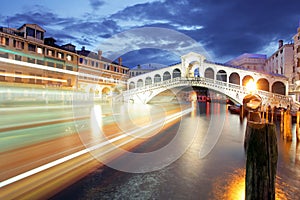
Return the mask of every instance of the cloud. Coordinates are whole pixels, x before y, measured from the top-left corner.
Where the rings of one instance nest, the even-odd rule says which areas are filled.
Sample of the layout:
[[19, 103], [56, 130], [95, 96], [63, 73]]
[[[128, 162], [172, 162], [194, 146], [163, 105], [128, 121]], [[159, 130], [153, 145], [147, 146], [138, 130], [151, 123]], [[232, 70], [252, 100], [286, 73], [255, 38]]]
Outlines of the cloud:
[[116, 22], [110, 19], [93, 17], [94, 18], [89, 18], [61, 17], [51, 10], [42, 6], [37, 5], [30, 7], [32, 8], [23, 13], [19, 13], [10, 16], [6, 18], [1, 18], [0, 22], [6, 25], [8, 20], [10, 27], [17, 28], [21, 26], [26, 23], [31, 23], [38, 24], [46, 30], [46, 37], [54, 37], [58, 43], [62, 44], [71, 42], [80, 45], [85, 45], [91, 47], [91, 48], [98, 45], [100, 41], [102, 36], [105, 38], [109, 37], [119, 31], [121, 31]]
[[190, 51], [194, 51], [198, 52], [201, 51], [204, 53], [202, 48], [200, 44], [191, 38], [186, 35], [176, 31], [169, 29], [153, 27], [146, 27], [142, 28], [133, 29], [114, 35], [110, 38], [101, 44], [101, 47], [105, 49], [108, 54], [111, 53], [112, 55], [116, 52], [120, 54], [120, 52], [125, 52], [129, 50], [138, 50], [144, 48], [155, 48], [165, 50], [172, 51], [179, 55], [179, 56]]
[[136, 66], [140, 64], [140, 65], [145, 66], [154, 66], [165, 67], [171, 64], [174, 64], [181, 61], [179, 56], [171, 52], [163, 50], [157, 49], [145, 48], [139, 50], [127, 52], [126, 54], [122, 55], [123, 61], [126, 61], [122, 64], [131, 68]]
[[[26, 11], [7, 17], [1, 17], [0, 22], [6, 26], [8, 18], [11, 27], [18, 27], [25, 23], [37, 23], [46, 29], [48, 34], [57, 38], [59, 42], [73, 42], [79, 45], [84, 45], [92, 50], [101, 46], [103, 53], [107, 52], [111, 56], [113, 51], [120, 53], [120, 49], [134, 51], [139, 51], [143, 48], [148, 48], [148, 51], [142, 51], [143, 54], [151, 54], [151, 49], [160, 49], [164, 50], [173, 49], [176, 53], [181, 53], [194, 48], [192, 43], [187, 40], [177, 38], [172, 40], [172, 34], [168, 33], [165, 36], [162, 32], [154, 33], [133, 34], [121, 37], [121, 33], [146, 27], [151, 28], [160, 28], [169, 29], [182, 34], [194, 41], [211, 55], [211, 60], [218, 62], [224, 62], [231, 58], [235, 57], [244, 53], [262, 53], [266, 51], [270, 52], [271, 45], [282, 39], [287, 42], [291, 41], [292, 37], [296, 32], [300, 17], [299, 9], [300, 5], [300, 1], [296, 0], [290, 0], [288, 3], [284, 0], [273, 0], [271, 5], [268, 0], [247, 0], [241, 1], [237, 0], [227, 1], [217, 0], [213, 1], [209, 0], [184, 0], [174, 1], [170, 0], [145, 2], [132, 0], [127, 5], [125, 2], [120, 10], [120, 6], [115, 13], [105, 14], [105, 17], [97, 15], [96, 12], [91, 13], [86, 12], [84, 16], [75, 16], [62, 17], [55, 11], [42, 6], [34, 6], [30, 5]], [[102, 8], [112, 3], [104, 0], [90, 0], [88, 3], [93, 9], [100, 13]], [[137, 60], [132, 53], [127, 58], [122, 60]], [[153, 51], [153, 55], [160, 57], [156, 51]], [[143, 57], [151, 58], [151, 55]], [[110, 39], [115, 38], [114, 42]]]
[[283, 0], [274, 0], [271, 6], [269, 1], [260, 0], [244, 1], [223, 1], [219, 0], [213, 1], [207, 0], [197, 1], [199, 0], [179, 1], [175, 1], [167, 0], [163, 2], [156, 2], [134, 5], [126, 8], [110, 17], [118, 23], [120, 27], [135, 28], [147, 26], [150, 27], [156, 26], [164, 28], [170, 28], [181, 32], [191, 37], [202, 44], [208, 52], [213, 52], [214, 60], [221, 61], [229, 57], [234, 57], [246, 52], [253, 53], [260, 51], [270, 43], [270, 38], [274, 38], [279, 39], [292, 37], [291, 33], [295, 33], [300, 15], [298, 8], [300, 7], [300, 2], [295, 0], [291, 2], [287, 3]]
[[94, 10], [98, 10], [99, 8], [100, 7], [104, 5], [106, 3], [104, 1], [100, 0], [89, 0], [89, 2], [91, 6], [93, 9]]

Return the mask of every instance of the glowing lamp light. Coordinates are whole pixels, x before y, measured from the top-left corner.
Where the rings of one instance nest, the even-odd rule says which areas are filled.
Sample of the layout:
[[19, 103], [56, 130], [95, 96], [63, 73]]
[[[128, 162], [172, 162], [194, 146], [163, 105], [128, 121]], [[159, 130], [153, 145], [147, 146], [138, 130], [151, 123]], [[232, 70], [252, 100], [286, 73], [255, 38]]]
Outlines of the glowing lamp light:
[[246, 89], [251, 93], [253, 93], [256, 89], [256, 85], [252, 79], [250, 80], [249, 81], [246, 85]]

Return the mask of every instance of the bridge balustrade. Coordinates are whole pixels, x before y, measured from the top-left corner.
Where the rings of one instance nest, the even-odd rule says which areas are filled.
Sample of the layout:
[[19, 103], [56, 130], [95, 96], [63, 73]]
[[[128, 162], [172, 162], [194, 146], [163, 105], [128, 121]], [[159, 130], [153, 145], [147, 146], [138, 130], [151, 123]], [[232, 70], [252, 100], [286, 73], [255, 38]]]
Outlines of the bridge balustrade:
[[[152, 85], [147, 85], [142, 87], [131, 89], [123, 92], [123, 98], [127, 95], [131, 96], [143, 93], [150, 92], [157, 91], [161, 91], [165, 90], [169, 88], [178, 87], [194, 86], [207, 87], [208, 89], [212, 89], [218, 91], [224, 91], [223, 93], [227, 95], [231, 92], [231, 94], [236, 94], [236, 99], [237, 97], [238, 102], [241, 102], [243, 97], [249, 93], [246, 87], [235, 84], [213, 79], [202, 77], [189, 78], [181, 77], [175, 77], [177, 78], [170, 79], [163, 81], [150, 84]], [[267, 102], [272, 104], [272, 102], [277, 102], [277, 105], [282, 105], [282, 106], [290, 104], [290, 99], [286, 96], [265, 91], [261, 90], [255, 91], [263, 98], [263, 102]]]

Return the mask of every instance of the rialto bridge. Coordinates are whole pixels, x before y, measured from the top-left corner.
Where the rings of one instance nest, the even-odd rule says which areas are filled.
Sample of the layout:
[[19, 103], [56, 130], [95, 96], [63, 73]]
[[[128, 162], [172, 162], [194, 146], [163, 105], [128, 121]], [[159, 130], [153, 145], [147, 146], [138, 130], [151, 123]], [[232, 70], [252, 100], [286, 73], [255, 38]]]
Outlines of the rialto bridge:
[[129, 101], [143, 103], [149, 102], [153, 97], [166, 90], [188, 86], [195, 86], [204, 87], [215, 91], [224, 94], [234, 101], [241, 104], [245, 95], [249, 94], [249, 90], [245, 87], [247, 83], [253, 81], [256, 85], [256, 92], [263, 98], [263, 104], [271, 104], [285, 107], [291, 103], [291, 98], [287, 97], [288, 91], [288, 81], [286, 77], [278, 75], [249, 70], [241, 68], [219, 64], [207, 61], [203, 55], [192, 52], [181, 57], [181, 63], [147, 73], [128, 79], [127, 85], [128, 89], [127, 91], [123, 92], [121, 98], [125, 101]]

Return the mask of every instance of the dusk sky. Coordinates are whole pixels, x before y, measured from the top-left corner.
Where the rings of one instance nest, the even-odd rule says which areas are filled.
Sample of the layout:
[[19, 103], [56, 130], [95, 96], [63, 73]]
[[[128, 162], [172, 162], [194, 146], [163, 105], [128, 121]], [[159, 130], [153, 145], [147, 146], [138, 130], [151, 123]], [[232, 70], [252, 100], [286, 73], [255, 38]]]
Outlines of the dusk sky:
[[223, 63], [244, 53], [260, 53], [270, 55], [278, 48], [278, 39], [283, 39], [285, 43], [293, 42], [291, 38], [295, 35], [300, 22], [300, 0], [183, 0], [128, 0], [124, 1], [110, 0], [12, 0], [1, 2], [0, 26], [17, 28], [26, 23], [37, 23], [46, 30], [46, 37], [54, 37], [59, 45], [70, 43], [74, 44], [79, 51], [83, 46], [92, 51], [102, 50], [104, 55], [109, 58], [114, 59], [119, 56], [123, 56], [123, 64], [129, 67], [133, 67], [139, 64], [155, 63], [169, 65], [180, 61], [180, 55], [193, 51], [206, 54], [209, 60]]

